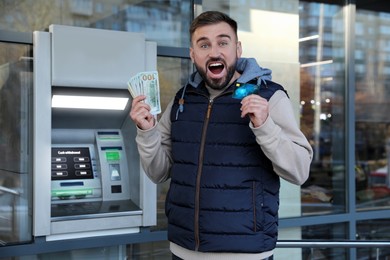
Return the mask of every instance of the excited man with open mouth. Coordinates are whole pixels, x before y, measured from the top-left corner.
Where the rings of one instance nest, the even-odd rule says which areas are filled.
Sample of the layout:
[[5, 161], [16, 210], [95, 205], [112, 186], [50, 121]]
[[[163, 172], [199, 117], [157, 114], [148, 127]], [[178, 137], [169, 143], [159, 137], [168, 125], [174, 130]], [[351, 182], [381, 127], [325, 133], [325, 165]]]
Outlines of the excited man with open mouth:
[[227, 15], [217, 11], [210, 11], [200, 14], [192, 23], [190, 29], [191, 41], [190, 56], [197, 69], [169, 103], [158, 122], [150, 113], [150, 106], [143, 102], [145, 96], [134, 97], [130, 116], [137, 126], [137, 135], [136, 139], [143, 169], [150, 179], [157, 184], [170, 180], [170, 187], [166, 197], [165, 210], [168, 222], [168, 238], [173, 259], [199, 260], [260, 259], [271, 259], [277, 242], [280, 177], [294, 184], [301, 185], [308, 177], [313, 151], [308, 141], [298, 127], [290, 101], [284, 88], [271, 80], [271, 71], [260, 67], [254, 58], [241, 58], [242, 48], [237, 36], [237, 23]]

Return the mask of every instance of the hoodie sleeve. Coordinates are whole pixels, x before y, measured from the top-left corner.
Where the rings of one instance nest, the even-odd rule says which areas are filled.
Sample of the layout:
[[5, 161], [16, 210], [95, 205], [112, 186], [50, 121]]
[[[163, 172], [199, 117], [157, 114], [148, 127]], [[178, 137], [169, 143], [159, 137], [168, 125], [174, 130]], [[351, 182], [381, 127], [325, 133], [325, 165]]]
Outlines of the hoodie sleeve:
[[169, 118], [173, 101], [173, 99], [167, 106], [158, 123], [152, 128], [148, 130], [142, 130], [137, 127], [137, 133], [136, 140], [141, 160], [141, 164], [148, 177], [155, 183], [161, 183], [167, 180], [170, 176], [170, 169], [172, 165], [171, 150], [171, 145], [170, 130], [171, 126]]
[[296, 121], [290, 101], [286, 94], [282, 91], [276, 91], [269, 101], [269, 115], [266, 121], [262, 126], [255, 128], [251, 124], [250, 126], [256, 136], [257, 143], [259, 144], [266, 155], [273, 163], [274, 171], [282, 178], [294, 184], [301, 185], [306, 181], [309, 175], [313, 152], [312, 148], [307, 139], [300, 130]]

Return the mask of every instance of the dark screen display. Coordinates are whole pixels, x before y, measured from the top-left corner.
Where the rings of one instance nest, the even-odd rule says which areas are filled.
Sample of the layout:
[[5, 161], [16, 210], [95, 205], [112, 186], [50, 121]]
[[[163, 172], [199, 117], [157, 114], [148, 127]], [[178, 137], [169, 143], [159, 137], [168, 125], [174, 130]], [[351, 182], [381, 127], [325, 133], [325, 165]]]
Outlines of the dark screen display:
[[88, 147], [53, 147], [52, 150], [51, 174], [52, 180], [60, 180], [89, 179], [93, 179], [93, 174], [91, 160], [90, 152]]

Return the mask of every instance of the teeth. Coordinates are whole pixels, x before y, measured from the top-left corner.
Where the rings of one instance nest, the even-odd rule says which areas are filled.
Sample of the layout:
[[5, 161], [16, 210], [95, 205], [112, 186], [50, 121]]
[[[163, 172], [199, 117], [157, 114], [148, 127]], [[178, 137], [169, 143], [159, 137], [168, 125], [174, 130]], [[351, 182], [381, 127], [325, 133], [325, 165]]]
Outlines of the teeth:
[[211, 66], [209, 67], [218, 66], [222, 66], [222, 64], [220, 63], [214, 63], [209, 65]]

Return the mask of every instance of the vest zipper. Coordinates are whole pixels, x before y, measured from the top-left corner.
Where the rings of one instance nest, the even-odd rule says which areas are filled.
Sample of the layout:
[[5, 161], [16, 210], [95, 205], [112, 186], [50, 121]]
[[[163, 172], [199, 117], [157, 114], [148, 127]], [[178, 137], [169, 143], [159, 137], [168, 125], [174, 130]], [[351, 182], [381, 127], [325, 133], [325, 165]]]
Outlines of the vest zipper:
[[209, 102], [203, 127], [200, 148], [199, 156], [198, 169], [196, 183], [195, 205], [194, 227], [195, 243], [195, 251], [198, 251], [200, 244], [199, 231], [199, 227], [200, 197], [200, 185], [203, 166], [204, 150], [205, 143], [207, 130], [211, 111], [213, 103], [213, 100], [209, 100]]

